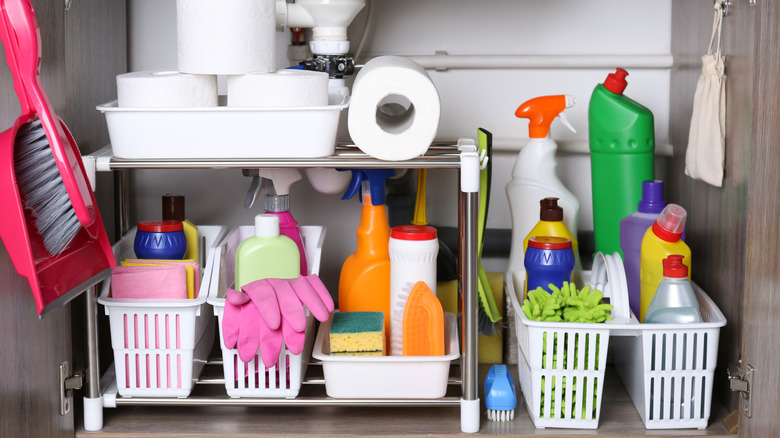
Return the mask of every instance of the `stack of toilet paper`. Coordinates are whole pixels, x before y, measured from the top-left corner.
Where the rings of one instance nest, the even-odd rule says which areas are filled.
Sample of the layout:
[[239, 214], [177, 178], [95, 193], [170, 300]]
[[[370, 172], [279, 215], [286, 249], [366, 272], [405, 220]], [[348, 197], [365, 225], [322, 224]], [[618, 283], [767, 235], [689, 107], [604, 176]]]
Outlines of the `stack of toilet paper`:
[[117, 75], [118, 107], [151, 108], [213, 107], [218, 105], [217, 75], [227, 75], [228, 91], [227, 106], [247, 107], [319, 106], [328, 104], [328, 74], [299, 70], [284, 70], [277, 72], [275, 64], [275, 39], [276, 35], [275, 0], [177, 0], [178, 71], [145, 71]]

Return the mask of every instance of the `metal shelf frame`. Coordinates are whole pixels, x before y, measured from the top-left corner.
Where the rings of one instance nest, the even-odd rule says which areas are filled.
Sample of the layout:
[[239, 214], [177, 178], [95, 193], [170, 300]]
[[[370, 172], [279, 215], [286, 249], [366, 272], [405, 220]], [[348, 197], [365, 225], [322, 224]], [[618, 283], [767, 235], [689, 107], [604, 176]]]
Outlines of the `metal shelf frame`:
[[[111, 396], [100, 401], [103, 407], [113, 407], [121, 405], [161, 405], [314, 406], [318, 405], [401, 406], [411, 405], [430, 406], [461, 406], [461, 430], [472, 434], [479, 430], [480, 412], [478, 391], [477, 308], [477, 226], [479, 198], [479, 174], [481, 162], [474, 139], [462, 138], [456, 142], [432, 144], [424, 155], [405, 161], [384, 161], [368, 156], [354, 146], [339, 144], [333, 155], [321, 158], [258, 158], [236, 159], [174, 158], [150, 159], [126, 159], [114, 157], [110, 145], [84, 158], [88, 171], [115, 172], [116, 228], [123, 233], [128, 230], [127, 214], [129, 206], [127, 170], [136, 169], [243, 169], [285, 167], [305, 168], [310, 167], [337, 168], [445, 168], [458, 169], [460, 178], [459, 219], [459, 279], [463, 296], [462, 332], [463, 346], [460, 362], [461, 397], [446, 397], [434, 400], [334, 399], [327, 397], [300, 397], [293, 399], [264, 399], [217, 397], [159, 398], [138, 397], [128, 398]], [[110, 386], [110, 379], [100, 380], [98, 361], [96, 287], [87, 298], [87, 319], [88, 341], [87, 399], [102, 399], [106, 388], [102, 392], [100, 386]], [[99, 424], [102, 429], [102, 414], [85, 409], [85, 424]], [[88, 415], [101, 417], [88, 419]]]

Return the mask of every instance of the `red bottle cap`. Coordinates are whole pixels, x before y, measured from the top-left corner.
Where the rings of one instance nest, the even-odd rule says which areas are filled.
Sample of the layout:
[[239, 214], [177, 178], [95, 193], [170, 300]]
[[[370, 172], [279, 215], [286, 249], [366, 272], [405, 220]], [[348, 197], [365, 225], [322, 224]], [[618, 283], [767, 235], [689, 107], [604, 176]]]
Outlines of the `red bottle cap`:
[[625, 88], [626, 88], [627, 84], [625, 77], [628, 76], [628, 72], [624, 69], [617, 67], [615, 73], [608, 74], [606, 79], [603, 84], [606, 89], [611, 92], [615, 94], [622, 95]]
[[391, 228], [391, 238], [402, 240], [413, 240], [415, 241], [432, 240], [437, 238], [437, 232], [436, 228], [430, 226], [414, 225], [399, 225]]
[[148, 220], [146, 221], [140, 221], [137, 226], [138, 231], [151, 232], [170, 232], [181, 231], [183, 230], [183, 226], [182, 222], [173, 220]]
[[561, 237], [553, 236], [533, 236], [529, 238], [528, 246], [537, 249], [563, 249], [572, 248], [572, 243], [570, 239]]
[[687, 278], [688, 274], [688, 267], [683, 264], [683, 255], [669, 255], [667, 258], [663, 259], [663, 276], [670, 278]]

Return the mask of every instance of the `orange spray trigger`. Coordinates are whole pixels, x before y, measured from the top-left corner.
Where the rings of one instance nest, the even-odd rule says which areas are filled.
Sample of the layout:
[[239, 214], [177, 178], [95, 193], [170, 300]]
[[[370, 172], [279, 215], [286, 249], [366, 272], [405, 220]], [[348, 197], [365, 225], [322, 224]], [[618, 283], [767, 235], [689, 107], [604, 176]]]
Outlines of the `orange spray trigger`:
[[555, 117], [560, 117], [565, 126], [575, 133], [577, 132], [568, 121], [563, 111], [568, 108], [574, 105], [574, 100], [573, 96], [567, 95], [552, 95], [538, 97], [527, 101], [518, 107], [515, 113], [516, 117], [529, 119], [529, 138], [546, 138], [549, 133], [550, 126]]

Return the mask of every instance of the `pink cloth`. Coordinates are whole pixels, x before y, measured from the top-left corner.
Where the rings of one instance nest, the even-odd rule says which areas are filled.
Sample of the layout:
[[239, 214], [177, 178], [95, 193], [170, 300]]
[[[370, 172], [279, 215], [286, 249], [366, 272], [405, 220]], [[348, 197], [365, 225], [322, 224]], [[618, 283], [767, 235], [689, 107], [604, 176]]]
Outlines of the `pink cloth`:
[[187, 285], [186, 270], [184, 266], [118, 266], [113, 269], [111, 276], [111, 298], [151, 299], [187, 299]]

